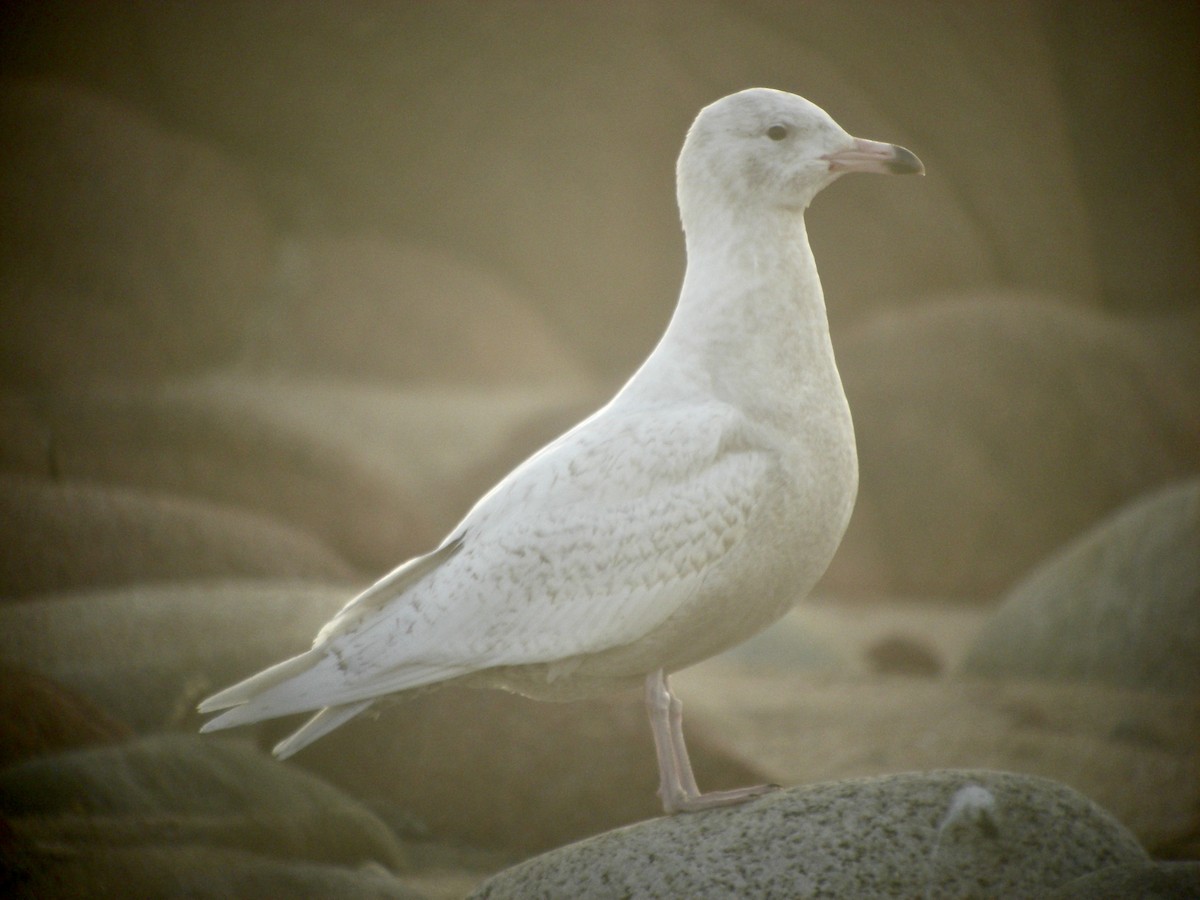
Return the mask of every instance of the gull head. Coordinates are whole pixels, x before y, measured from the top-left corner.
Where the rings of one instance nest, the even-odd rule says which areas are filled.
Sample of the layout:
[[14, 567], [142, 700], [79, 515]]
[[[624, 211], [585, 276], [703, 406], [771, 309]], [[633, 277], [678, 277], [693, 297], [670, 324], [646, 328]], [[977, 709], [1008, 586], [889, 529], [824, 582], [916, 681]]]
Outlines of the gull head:
[[753, 213], [760, 211], [803, 211], [819, 191], [845, 173], [925, 174], [919, 158], [901, 146], [855, 138], [842, 129], [823, 109], [799, 96], [771, 89], [753, 88], [729, 95], [705, 107], [693, 122], [678, 161], [677, 176], [679, 202], [685, 225], [693, 216], [715, 211], [714, 207]]

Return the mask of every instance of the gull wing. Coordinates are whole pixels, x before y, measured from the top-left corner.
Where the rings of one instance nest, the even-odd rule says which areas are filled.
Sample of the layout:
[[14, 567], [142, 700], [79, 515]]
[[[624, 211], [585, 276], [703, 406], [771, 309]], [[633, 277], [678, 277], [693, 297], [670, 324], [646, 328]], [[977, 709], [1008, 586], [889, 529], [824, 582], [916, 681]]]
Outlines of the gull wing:
[[352, 601], [322, 631], [310, 652], [278, 667], [286, 680], [266, 682], [257, 694], [232, 688], [212, 700], [242, 702], [209, 725], [219, 727], [328, 706], [344, 706], [490, 667], [552, 662], [635, 642], [686, 606], [699, 589], [708, 569], [742, 539], [755, 504], [769, 487], [776, 460], [736, 409], [708, 403], [607, 416], [603, 410], [533, 456], [480, 500], [438, 551], [405, 564]]

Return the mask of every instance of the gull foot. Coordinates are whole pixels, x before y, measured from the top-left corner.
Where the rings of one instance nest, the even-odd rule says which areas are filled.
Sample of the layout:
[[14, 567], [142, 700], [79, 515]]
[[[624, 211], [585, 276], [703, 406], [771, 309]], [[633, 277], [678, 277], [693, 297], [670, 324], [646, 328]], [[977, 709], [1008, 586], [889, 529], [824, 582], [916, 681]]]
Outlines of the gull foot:
[[780, 786], [776, 784], [765, 784], [749, 787], [704, 793], [688, 794], [681, 792], [663, 797], [663, 805], [665, 813], [694, 812], [721, 807], [738, 805], [778, 790]]

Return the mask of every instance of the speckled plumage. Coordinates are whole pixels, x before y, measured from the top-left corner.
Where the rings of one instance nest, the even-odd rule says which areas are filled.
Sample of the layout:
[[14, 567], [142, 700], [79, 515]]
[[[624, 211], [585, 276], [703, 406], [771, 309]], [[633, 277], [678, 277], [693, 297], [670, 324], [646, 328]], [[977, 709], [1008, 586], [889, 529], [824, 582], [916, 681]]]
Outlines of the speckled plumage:
[[353, 600], [320, 632], [312, 649], [204, 701], [202, 711], [228, 710], [205, 726], [207, 730], [298, 712], [328, 709], [275, 750], [289, 755], [386, 694], [447, 681], [512, 689], [537, 698], [566, 699], [636, 685], [653, 674], [674, 671], [736, 644], [774, 621], [811, 588], [830, 560], [850, 517], [857, 477], [853, 430], [830, 344], [822, 293], [801, 215], [814, 195], [846, 169], [916, 171], [897, 148], [854, 140], [817, 107], [790, 94], [756, 88], [727, 97], [704, 109], [690, 131], [678, 164], [678, 193], [688, 252], [688, 267], [675, 316], [654, 353], [609, 404], [528, 459], [481, 499], [436, 551], [405, 564]]

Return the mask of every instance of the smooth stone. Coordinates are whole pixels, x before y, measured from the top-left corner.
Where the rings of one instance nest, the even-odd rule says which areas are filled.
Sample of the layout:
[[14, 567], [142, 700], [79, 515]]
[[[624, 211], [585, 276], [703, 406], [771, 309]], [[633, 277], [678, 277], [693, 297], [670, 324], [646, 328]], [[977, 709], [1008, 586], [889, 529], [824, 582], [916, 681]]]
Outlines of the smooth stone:
[[423, 895], [411, 890], [377, 865], [354, 868], [267, 857], [236, 849], [176, 843], [172, 846], [121, 848], [89, 846], [49, 851], [32, 848], [10, 848], [7, 855], [9, 885], [15, 898], [36, 900], [73, 900], [80, 897], [117, 897], [141, 900], [170, 897], [194, 900], [221, 900], [281, 897], [308, 897], [326, 900], [422, 900]]
[[961, 667], [962, 674], [995, 678], [1036, 678], [1095, 682], [1114, 686], [1193, 696], [1200, 694], [1200, 480], [1191, 480], [1156, 491], [1109, 517], [1041, 564], [1011, 592], [977, 636]]
[[588, 383], [591, 375], [543, 314], [498, 274], [462, 255], [368, 233], [344, 236], [300, 235], [289, 238], [280, 249], [271, 315], [262, 317], [247, 334], [244, 368], [274, 378], [282, 374], [411, 385], [421, 383], [492, 386], [503, 384]]
[[841, 594], [883, 594], [993, 602], [1053, 551], [1146, 492], [1194, 475], [1200, 462], [1200, 391], [1187, 372], [1200, 332], [1193, 323], [1191, 343], [1174, 339], [1169, 332], [1104, 313], [1071, 298], [1007, 290], [982, 290], [883, 313], [847, 333], [838, 346], [838, 363], [854, 418], [860, 466], [859, 494], [849, 529], [823, 581], [826, 590]]
[[316, 630], [354, 594], [354, 587], [283, 581], [171, 582], [48, 596], [0, 605], [0, 658], [50, 677], [91, 700], [111, 715], [141, 731], [198, 724], [193, 708], [200, 699], [217, 687], [310, 645]]
[[356, 572], [316, 537], [272, 518], [222, 504], [123, 487], [57, 482], [21, 476], [0, 476], [0, 597], [12, 598], [138, 583], [212, 579], [269, 578], [343, 582], [354, 579]]
[[0, 396], [0, 470], [50, 480], [93, 483], [196, 499], [265, 516], [313, 536], [352, 565], [377, 577], [412, 556], [432, 549], [487, 488], [533, 451], [593, 410], [605, 398], [578, 383], [475, 387], [428, 385], [398, 389], [392, 385], [299, 377], [282, 379], [224, 373], [161, 386], [100, 387], [49, 396], [15, 393]]
[[121, 745], [72, 751], [19, 763], [0, 772], [0, 811], [11, 820], [42, 819], [42, 830], [72, 836], [80, 843], [106, 843], [106, 832], [119, 844], [153, 843], [188, 837], [215, 844], [234, 843], [240, 848], [275, 856], [343, 864], [377, 861], [394, 868], [406, 866], [405, 853], [391, 831], [364, 806], [312, 775], [276, 762], [245, 744], [190, 735], [157, 735]]

